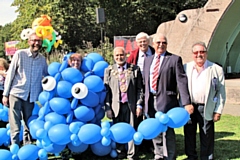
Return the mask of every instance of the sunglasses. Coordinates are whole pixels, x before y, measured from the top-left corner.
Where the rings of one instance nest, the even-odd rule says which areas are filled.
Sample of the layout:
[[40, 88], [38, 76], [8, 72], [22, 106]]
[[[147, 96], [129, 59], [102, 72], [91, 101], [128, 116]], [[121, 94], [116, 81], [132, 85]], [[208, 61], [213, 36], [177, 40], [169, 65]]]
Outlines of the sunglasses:
[[161, 43], [165, 45], [168, 43], [165, 41], [162, 42], [160, 41], [155, 42], [158, 44], [162, 44]]
[[207, 51], [197, 51], [193, 52], [194, 55], [198, 55], [198, 53], [203, 54], [207, 53], [205, 52]]

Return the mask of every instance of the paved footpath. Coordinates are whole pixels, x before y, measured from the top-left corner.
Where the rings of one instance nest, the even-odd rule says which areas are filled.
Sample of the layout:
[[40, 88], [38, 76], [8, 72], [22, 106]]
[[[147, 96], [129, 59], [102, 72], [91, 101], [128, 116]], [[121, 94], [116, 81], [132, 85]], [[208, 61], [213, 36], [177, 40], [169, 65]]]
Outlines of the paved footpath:
[[225, 106], [223, 112], [223, 114], [229, 114], [235, 116], [240, 116], [240, 79], [227, 79], [226, 81], [225, 79], [226, 95], [227, 97]]

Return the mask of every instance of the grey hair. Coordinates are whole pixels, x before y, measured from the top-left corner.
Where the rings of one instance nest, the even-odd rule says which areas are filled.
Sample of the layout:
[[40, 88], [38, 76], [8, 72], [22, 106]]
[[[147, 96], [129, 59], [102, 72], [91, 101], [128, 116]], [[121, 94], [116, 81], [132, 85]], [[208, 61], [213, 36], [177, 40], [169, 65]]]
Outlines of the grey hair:
[[197, 45], [203, 46], [207, 52], [207, 48], [205, 43], [201, 41], [198, 42], [195, 42], [192, 46], [192, 51], [193, 53], [193, 48]]
[[153, 38], [153, 42], [156, 43], [158, 41], [156, 39], [159, 37], [164, 37], [165, 40], [168, 44], [167, 38], [164, 34], [160, 33], [156, 33]]
[[144, 32], [141, 32], [137, 34], [136, 39], [137, 40], [141, 39], [142, 38], [146, 38], [148, 41], [149, 39], [150, 38], [148, 34]]

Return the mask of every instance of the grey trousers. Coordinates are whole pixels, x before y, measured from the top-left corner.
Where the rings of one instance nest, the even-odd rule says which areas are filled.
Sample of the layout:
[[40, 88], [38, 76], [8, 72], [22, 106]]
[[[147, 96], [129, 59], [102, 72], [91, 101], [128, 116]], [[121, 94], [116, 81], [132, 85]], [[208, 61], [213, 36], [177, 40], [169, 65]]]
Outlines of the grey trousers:
[[28, 126], [27, 125], [28, 120], [32, 114], [32, 111], [34, 107], [34, 103], [30, 103], [28, 100], [26, 101], [12, 95], [10, 95], [9, 98], [9, 121], [10, 125], [11, 141], [12, 144], [18, 144], [20, 147], [20, 137], [19, 137], [21, 129], [21, 121], [22, 119], [24, 123], [23, 126], [24, 127], [23, 134], [23, 144], [27, 144], [31, 143], [31, 138]]

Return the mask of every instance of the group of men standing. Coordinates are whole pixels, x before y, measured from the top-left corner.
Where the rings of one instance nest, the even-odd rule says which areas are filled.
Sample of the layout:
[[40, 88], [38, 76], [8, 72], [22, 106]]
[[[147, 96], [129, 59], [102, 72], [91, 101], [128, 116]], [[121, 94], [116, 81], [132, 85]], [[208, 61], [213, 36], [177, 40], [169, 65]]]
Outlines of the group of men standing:
[[[149, 35], [141, 31], [136, 37], [136, 42], [139, 49], [133, 50], [128, 58], [123, 47], [116, 47], [114, 50], [114, 56], [115, 64], [105, 69], [104, 80], [107, 92], [106, 103], [105, 107], [108, 118], [113, 119], [113, 123], [122, 122], [130, 123], [135, 129], [139, 123], [139, 118], [142, 114], [146, 118], [154, 118], [157, 111], [166, 112], [175, 107], [182, 106], [187, 110], [190, 115], [190, 121], [184, 126], [185, 142], [185, 152], [188, 157], [187, 159], [193, 160], [198, 159], [196, 148], [196, 140], [197, 124], [199, 125], [201, 146], [200, 157], [201, 160], [208, 160], [213, 159], [214, 147], [214, 122], [219, 121], [225, 102], [225, 94], [224, 73], [222, 67], [207, 60], [207, 48], [204, 42], [198, 42], [192, 45], [192, 53], [193, 61], [183, 65], [181, 57], [168, 52], [167, 49], [168, 42], [166, 36], [160, 33], [156, 33], [153, 38], [153, 49], [149, 44]], [[154, 148], [154, 160], [164, 159], [171, 160], [176, 159], [176, 146], [175, 133], [173, 128], [168, 128], [166, 132], [162, 133], [152, 140]], [[128, 142], [128, 148], [127, 152], [124, 151], [125, 147], [120, 144], [117, 146], [118, 158], [138, 159], [138, 147], [134, 145], [133, 141]]]
[[[113, 119], [113, 123], [124, 122], [131, 124], [136, 129], [142, 118], [153, 118], [158, 110], [164, 113], [175, 107], [183, 106], [190, 115], [190, 121], [184, 126], [185, 142], [185, 152], [189, 159], [197, 159], [196, 144], [196, 136], [197, 124], [199, 125], [201, 146], [200, 157], [203, 160], [213, 159], [214, 147], [214, 123], [220, 120], [226, 98], [225, 94], [224, 75], [223, 69], [219, 66], [207, 60], [207, 48], [203, 42], [193, 43], [192, 52], [193, 61], [183, 65], [181, 57], [168, 52], [167, 49], [168, 42], [166, 36], [160, 33], [156, 34], [153, 39], [153, 49], [149, 44], [149, 36], [145, 33], [141, 32], [136, 36], [136, 40], [138, 48], [132, 52], [127, 59], [124, 47], [116, 47], [113, 52], [114, 56], [115, 64], [105, 69], [104, 80], [107, 92], [105, 102], [105, 108], [107, 117]], [[13, 58], [6, 78], [2, 101], [5, 106], [10, 106], [9, 114], [9, 118], [11, 133], [11, 142], [20, 145], [19, 135], [21, 127], [21, 118], [25, 122], [24, 127], [24, 144], [31, 143], [31, 138], [27, 124], [28, 119], [31, 115], [36, 100], [39, 94], [42, 90], [41, 83], [42, 78], [47, 75], [47, 64], [45, 59], [39, 52], [42, 45], [42, 38], [33, 33], [28, 40], [29, 48], [17, 51]], [[166, 159], [171, 160], [176, 159], [176, 150], [175, 133], [173, 128], [168, 128], [166, 132], [162, 133], [152, 140], [154, 149], [154, 159]], [[131, 140], [128, 144], [127, 154], [124, 150], [126, 147], [122, 144], [117, 145], [118, 158], [138, 159], [138, 149]]]

